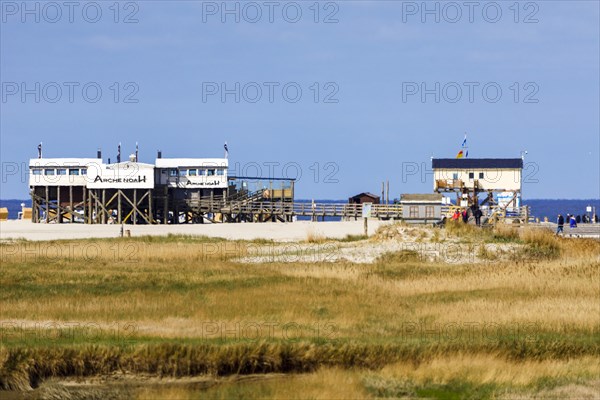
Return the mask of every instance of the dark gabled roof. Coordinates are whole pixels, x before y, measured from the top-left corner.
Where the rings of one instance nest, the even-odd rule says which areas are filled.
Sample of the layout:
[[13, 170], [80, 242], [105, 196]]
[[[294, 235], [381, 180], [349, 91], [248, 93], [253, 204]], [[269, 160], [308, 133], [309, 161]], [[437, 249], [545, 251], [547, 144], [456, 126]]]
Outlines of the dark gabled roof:
[[352, 198], [358, 198], [364, 196], [370, 197], [375, 199], [379, 199], [379, 196], [376, 195], [369, 192], [363, 192], [351, 197]]
[[453, 158], [445, 158], [443, 159], [432, 159], [432, 168], [466, 169], [505, 168], [523, 168], [523, 160], [520, 158], [463, 158], [459, 159]]

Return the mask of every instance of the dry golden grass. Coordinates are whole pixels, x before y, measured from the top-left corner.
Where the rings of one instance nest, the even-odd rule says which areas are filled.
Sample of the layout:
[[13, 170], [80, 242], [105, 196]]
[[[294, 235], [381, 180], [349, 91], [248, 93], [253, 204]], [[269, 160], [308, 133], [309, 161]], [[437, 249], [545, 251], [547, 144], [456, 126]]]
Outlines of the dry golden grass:
[[315, 231], [310, 231], [307, 233], [306, 242], [308, 243], [321, 244], [326, 242], [327, 240], [323, 235]]
[[[559, 382], [599, 372], [592, 362], [599, 352], [600, 316], [600, 242], [592, 240], [557, 238], [550, 232], [514, 228], [493, 231], [495, 236], [465, 231], [475, 253], [487, 242], [516, 242], [512, 261], [500, 258], [487, 263], [450, 264], [426, 262], [409, 251], [382, 255], [372, 264], [302, 262], [242, 264], [233, 261], [265, 243], [186, 238], [82, 241], [1, 244], [2, 270], [0, 277], [0, 321], [29, 326], [39, 322], [91, 322], [107, 328], [114, 323], [131, 323], [138, 328], [128, 344], [159, 344], [165, 341], [185, 341], [191, 346], [176, 350], [166, 360], [196, 363], [189, 357], [198, 345], [243, 342], [240, 337], [225, 332], [207, 337], [205, 323], [216, 323], [231, 332], [237, 323], [256, 323], [296, 324], [303, 329], [289, 348], [265, 347], [265, 357], [287, 351], [298, 356], [298, 369], [331, 366], [318, 373], [282, 380], [281, 386], [274, 381], [254, 389], [270, 397], [294, 397], [294, 392], [305, 389], [311, 398], [365, 396], [365, 373], [338, 369], [360, 365], [359, 360], [367, 360], [367, 366], [389, 365], [376, 374], [383, 382], [409, 380], [411, 385], [444, 384], [457, 379], [477, 385], [503, 385], [512, 380], [524, 386], [541, 379]], [[3, 369], [30, 371], [40, 353], [34, 353], [17, 362], [21, 350], [31, 348], [65, 348], [91, 344], [85, 341], [49, 341], [4, 330], [0, 361], [0, 381], [14, 379], [20, 388], [28, 378], [28, 372], [3, 375]], [[90, 359], [113, 357], [114, 340], [101, 336], [98, 343], [109, 347], [85, 350]], [[144, 356], [120, 355], [125, 362], [149, 363], [152, 358], [162, 359], [162, 348], [149, 347]], [[48, 368], [58, 375], [72, 373], [60, 366], [60, 353], [56, 353], [56, 363]], [[287, 338], [279, 328], [264, 340], [278, 342]], [[234, 364], [242, 352], [223, 350], [222, 355]], [[335, 327], [325, 335], [315, 336], [314, 325]], [[417, 230], [407, 232], [417, 239], [437, 236]], [[177, 397], [180, 389], [168, 388], [164, 396]], [[336, 379], [346, 382], [344, 387], [329, 388]], [[369, 239], [351, 246], [369, 246]], [[317, 244], [322, 239], [316, 236], [307, 240]], [[214, 394], [239, 392], [218, 389]], [[321, 343], [315, 347], [301, 347], [308, 343]], [[445, 240], [445, 232], [434, 240]]]
[[[368, 322], [374, 307], [381, 319], [394, 326], [409, 317], [411, 322], [427, 319], [433, 322], [497, 321], [508, 324], [516, 322], [537, 322], [550, 329], [559, 329], [564, 325], [589, 331], [599, 324], [598, 290], [600, 265], [593, 255], [599, 245], [596, 241], [570, 240], [526, 232], [523, 240], [558, 242], [564, 253], [559, 259], [537, 263], [504, 262], [469, 266], [424, 263], [405, 252], [395, 255], [383, 255], [375, 265], [363, 265], [348, 263], [272, 263], [253, 265], [238, 265], [227, 260], [247, 251], [248, 243], [185, 243], [175, 242], [162, 243], [99, 241], [92, 245], [100, 250], [92, 262], [77, 254], [65, 260], [47, 263], [47, 256], [36, 257], [31, 248], [27, 254], [29, 262], [22, 262], [22, 254], [3, 253], [5, 270], [0, 282], [7, 289], [2, 297], [0, 315], [3, 320], [64, 321], [74, 320], [107, 323], [126, 320], [136, 322], [144, 334], [193, 337], [199, 333], [201, 321], [275, 320], [308, 323], [324, 319], [335, 322], [345, 336], [362, 336], [355, 328]], [[124, 248], [134, 245], [135, 258], [124, 257]], [[65, 249], [73, 246], [72, 242], [60, 243]]]
[[288, 376], [265, 380], [257, 380], [234, 386], [220, 385], [214, 387], [203, 393], [203, 398], [212, 399], [251, 398], [296, 399], [311, 399], [320, 400], [343, 399], [362, 399], [367, 398], [368, 394], [361, 382], [361, 378], [359, 373], [338, 368], [325, 368], [315, 373]]
[[457, 380], [466, 381], [476, 383], [513, 384], [519, 386], [529, 386], [542, 379], [554, 379], [559, 381], [571, 377], [578, 377], [586, 379], [592, 379], [600, 374], [600, 365], [596, 357], [587, 357], [562, 360], [522, 361], [518, 362], [507, 360], [489, 355], [456, 354], [451, 357], [441, 357], [428, 360], [416, 366], [405, 363], [397, 363], [386, 366], [379, 371], [378, 375], [388, 379], [407, 380], [417, 383], [428, 383], [445, 384]]

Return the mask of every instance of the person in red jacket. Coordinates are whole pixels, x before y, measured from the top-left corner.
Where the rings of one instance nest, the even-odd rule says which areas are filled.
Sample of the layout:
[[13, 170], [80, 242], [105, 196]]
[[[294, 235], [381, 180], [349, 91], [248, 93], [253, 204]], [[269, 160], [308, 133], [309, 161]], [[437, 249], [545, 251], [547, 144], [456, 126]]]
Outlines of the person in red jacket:
[[452, 220], [454, 221], [458, 221], [459, 217], [460, 217], [460, 213], [458, 209], [457, 209], [452, 216]]

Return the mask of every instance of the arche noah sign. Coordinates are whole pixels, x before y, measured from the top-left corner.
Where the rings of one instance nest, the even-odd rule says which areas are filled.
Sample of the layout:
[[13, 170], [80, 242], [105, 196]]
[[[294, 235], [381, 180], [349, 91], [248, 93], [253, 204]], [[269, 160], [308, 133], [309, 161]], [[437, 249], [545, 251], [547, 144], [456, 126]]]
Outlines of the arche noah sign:
[[104, 165], [99, 168], [88, 168], [88, 173], [87, 177], [88, 181], [87, 186], [91, 189], [150, 189], [154, 188], [154, 168], [150, 165], [146, 167], [145, 165], [135, 164], [137, 165], [123, 165], [106, 167]]
[[148, 181], [146, 176], [129, 177], [123, 178], [117, 178], [107, 177], [103, 178], [99, 175], [96, 175], [96, 178], [94, 179], [94, 183], [100, 182], [101, 183], [140, 183]]

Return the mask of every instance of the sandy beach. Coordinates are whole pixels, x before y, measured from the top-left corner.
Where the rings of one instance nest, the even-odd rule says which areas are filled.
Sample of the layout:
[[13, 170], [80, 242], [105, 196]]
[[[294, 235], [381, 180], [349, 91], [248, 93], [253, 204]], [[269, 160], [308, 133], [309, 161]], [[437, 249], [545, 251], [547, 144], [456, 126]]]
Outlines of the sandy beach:
[[[309, 235], [328, 238], [343, 238], [349, 235], [362, 235], [364, 231], [363, 220], [357, 221], [331, 222], [317, 222], [301, 221], [290, 223], [262, 223], [214, 224], [158, 225], [124, 225], [124, 230], [129, 230], [132, 237], [149, 235], [160, 236], [171, 234], [219, 237], [231, 240], [242, 240], [265, 239], [283, 242], [290, 242], [306, 240]], [[8, 240], [23, 239], [34, 241], [68, 239], [101, 238], [119, 237], [121, 225], [50, 224], [35, 224], [28, 221], [8, 221], [0, 222], [0, 240], [4, 241]], [[373, 234], [380, 225], [388, 223], [383, 221], [369, 220], [368, 227], [369, 235]]]

